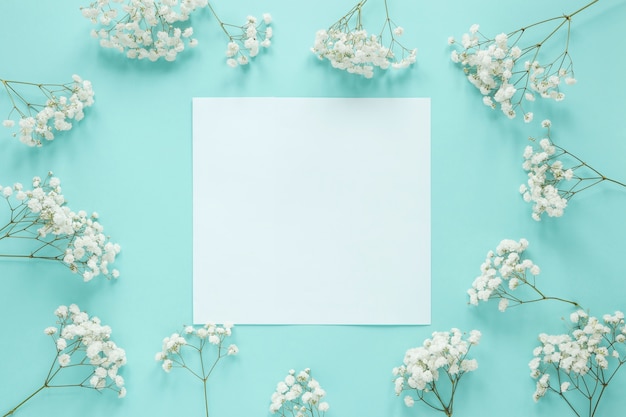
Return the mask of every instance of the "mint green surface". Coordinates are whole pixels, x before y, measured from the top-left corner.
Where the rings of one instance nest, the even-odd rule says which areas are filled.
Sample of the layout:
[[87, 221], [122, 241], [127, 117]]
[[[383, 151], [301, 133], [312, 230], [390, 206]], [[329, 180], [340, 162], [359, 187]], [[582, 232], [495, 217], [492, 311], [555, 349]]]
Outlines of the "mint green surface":
[[[26, 148], [0, 127], [0, 185], [25, 182], [52, 169], [61, 180], [64, 193], [72, 210], [98, 211], [106, 233], [123, 247], [116, 264], [122, 275], [115, 283], [98, 278], [87, 284], [57, 263], [0, 260], [0, 415], [6, 412], [42, 383], [55, 350], [42, 329], [54, 323], [53, 311], [60, 304], [75, 303], [113, 328], [112, 339], [127, 351], [128, 364], [123, 370], [129, 395], [121, 401], [109, 392], [74, 389], [46, 390], [20, 409], [15, 416], [204, 416], [201, 384], [183, 371], [165, 374], [154, 359], [163, 338], [191, 321], [192, 278], [191, 273], [191, 98], [217, 96], [343, 97], [431, 97], [432, 111], [432, 325], [420, 327], [330, 326], [235, 326], [232, 342], [238, 344], [241, 353], [224, 361], [209, 382], [211, 416], [266, 416], [275, 384], [291, 369], [310, 368], [328, 393], [329, 417], [438, 416], [419, 402], [410, 410], [394, 395], [391, 368], [400, 364], [407, 349], [421, 344], [433, 332], [455, 328], [483, 331], [482, 343], [472, 350], [480, 369], [464, 377], [456, 398], [454, 416], [573, 416], [559, 399], [547, 396], [536, 405], [532, 399], [535, 384], [527, 369], [539, 332], [565, 333], [569, 306], [543, 302], [498, 313], [496, 303], [468, 307], [466, 294], [487, 252], [505, 238], [529, 240], [528, 256], [541, 267], [540, 284], [546, 293], [576, 299], [598, 317], [625, 307], [624, 267], [626, 191], [605, 183], [574, 198], [562, 218], [532, 221], [530, 205], [523, 202], [517, 190], [527, 177], [520, 164], [527, 137], [544, 134], [538, 122], [549, 117], [553, 122], [553, 139], [611, 177], [625, 181], [626, 130], [624, 126], [625, 56], [619, 47], [626, 10], [625, 2], [603, 0], [574, 19], [571, 46], [578, 85], [565, 88], [565, 101], [535, 103], [535, 122], [511, 121], [484, 106], [479, 95], [449, 58], [448, 36], [459, 38], [474, 23], [480, 23], [482, 32], [493, 35], [577, 9], [587, 2], [578, 0], [503, 2], [485, 0], [425, 2], [389, 0], [395, 21], [405, 28], [405, 42], [419, 48], [417, 64], [407, 72], [378, 73], [371, 81], [335, 70], [309, 52], [316, 30], [327, 27], [353, 5], [353, 0], [305, 2], [286, 0], [216, 2], [225, 21], [240, 22], [249, 14], [273, 13], [275, 34], [271, 48], [258, 56], [248, 68], [230, 69], [225, 63], [226, 40], [206, 9], [194, 15], [192, 23], [200, 45], [181, 54], [176, 62], [137, 62], [100, 47], [89, 35], [92, 25], [78, 11], [88, 1], [3, 0], [0, 4], [0, 78], [47, 82], [67, 82], [74, 72], [93, 82], [96, 102], [79, 124], [41, 149]], [[611, 383], [597, 416], [619, 416], [626, 374], [622, 373]], [[382, 1], [370, 0], [365, 17], [376, 31], [383, 19]], [[233, 129], [248, 129], [251, 135], [264, 135], [263, 126], [249, 126], [244, 121]], [[0, 120], [9, 109], [4, 96], [0, 96]], [[398, 303], [411, 303], [411, 296], [398, 290]]]

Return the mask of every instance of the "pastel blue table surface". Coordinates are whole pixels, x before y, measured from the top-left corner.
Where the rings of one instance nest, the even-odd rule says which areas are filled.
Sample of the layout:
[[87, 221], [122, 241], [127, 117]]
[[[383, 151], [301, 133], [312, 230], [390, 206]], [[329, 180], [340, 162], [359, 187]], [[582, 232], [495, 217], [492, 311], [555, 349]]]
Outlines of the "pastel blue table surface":
[[[113, 328], [112, 339], [127, 351], [128, 365], [122, 370], [129, 394], [124, 399], [91, 390], [71, 389], [46, 390], [27, 403], [15, 416], [67, 415], [130, 416], [204, 415], [201, 383], [178, 369], [167, 375], [153, 358], [164, 338], [192, 320], [192, 202], [191, 105], [193, 97], [431, 97], [432, 121], [432, 324], [427, 326], [235, 326], [232, 339], [241, 353], [222, 362], [208, 384], [211, 416], [269, 416], [270, 395], [289, 369], [310, 368], [327, 393], [328, 417], [375, 417], [440, 415], [419, 402], [411, 410], [394, 393], [392, 368], [401, 364], [406, 350], [419, 345], [435, 331], [479, 329], [484, 336], [473, 352], [480, 368], [464, 377], [456, 396], [454, 416], [488, 416], [571, 415], [566, 405], [553, 396], [533, 403], [534, 382], [527, 368], [539, 333], [565, 333], [571, 307], [545, 302], [498, 312], [496, 302], [469, 307], [466, 291], [478, 275], [486, 253], [504, 239], [529, 239], [528, 256], [541, 267], [540, 283], [545, 292], [577, 300], [597, 316], [624, 309], [625, 190], [604, 183], [573, 198], [563, 217], [534, 221], [517, 188], [527, 180], [521, 166], [528, 137], [544, 134], [538, 122], [551, 118], [555, 140], [610, 176], [625, 181], [626, 129], [623, 124], [626, 59], [619, 42], [626, 13], [625, 2], [603, 0], [575, 18], [570, 43], [578, 84], [566, 87], [565, 101], [534, 103], [535, 121], [510, 120], [484, 106], [479, 93], [450, 59], [449, 35], [459, 38], [475, 22], [485, 34], [496, 34], [578, 9], [587, 2], [579, 0], [500, 2], [486, 0], [425, 2], [389, 0], [392, 17], [405, 28], [404, 41], [418, 48], [417, 63], [408, 70], [379, 72], [371, 80], [335, 70], [309, 52], [317, 30], [328, 26], [354, 5], [354, 0], [303, 2], [280, 0], [215, 2], [224, 21], [242, 22], [246, 16], [270, 12], [274, 20], [274, 43], [246, 68], [229, 68], [225, 62], [226, 39], [207, 9], [191, 16], [199, 46], [183, 52], [175, 62], [132, 61], [113, 51], [102, 49], [89, 34], [93, 25], [79, 13], [86, 1], [3, 0], [0, 4], [1, 79], [66, 83], [74, 73], [93, 82], [96, 102], [77, 125], [42, 148], [28, 148], [0, 129], [0, 184], [28, 183], [32, 177], [54, 171], [72, 210], [97, 211], [108, 236], [123, 247], [116, 264], [122, 275], [115, 282], [97, 278], [87, 284], [57, 263], [0, 259], [0, 413], [4, 413], [42, 383], [55, 350], [42, 330], [56, 321], [53, 312], [59, 305], [75, 303]], [[612, 416], [620, 414], [625, 374], [618, 374], [606, 393], [597, 415]], [[370, 0], [365, 16], [377, 28], [384, 15], [382, 1]], [[231, 129], [244, 129], [259, 137], [269, 132], [243, 122]], [[411, 296], [398, 289], [397, 303], [412, 303]], [[0, 119], [10, 108], [4, 96], [0, 96]]]

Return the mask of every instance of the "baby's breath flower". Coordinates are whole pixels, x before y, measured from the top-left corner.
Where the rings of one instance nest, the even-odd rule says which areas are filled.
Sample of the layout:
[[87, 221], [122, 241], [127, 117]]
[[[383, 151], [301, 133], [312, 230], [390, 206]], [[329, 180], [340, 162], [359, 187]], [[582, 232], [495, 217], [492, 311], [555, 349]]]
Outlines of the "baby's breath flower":
[[[448, 44], [459, 46], [451, 54], [451, 60], [461, 65], [468, 79], [488, 100], [483, 100], [484, 104], [494, 109], [498, 107], [509, 118], [515, 118], [518, 108], [522, 110], [525, 122], [529, 123], [532, 119], [532, 113], [524, 111], [525, 103], [533, 102], [537, 96], [558, 101], [564, 100], [565, 95], [560, 89], [563, 79], [568, 86], [574, 84], [573, 62], [569, 53], [569, 45], [572, 17], [598, 1], [595, 0], [573, 13], [541, 21], [508, 33], [501, 33], [490, 38], [481, 33], [477, 24], [472, 25], [459, 42], [452, 37], [448, 38]], [[567, 35], [565, 44], [561, 52], [555, 57], [546, 59], [539, 55], [544, 44], [562, 29]], [[530, 43], [528, 46], [521, 44], [525, 34], [549, 26], [543, 41]]]
[[162, 58], [168, 61], [174, 61], [179, 53], [185, 49], [185, 44], [191, 47], [195, 46], [197, 41], [191, 37], [193, 33], [192, 27], [185, 24], [189, 19], [192, 12], [207, 6], [207, 0], [187, 0], [183, 1], [173, 0], [98, 0], [93, 2], [87, 7], [81, 7], [82, 14], [99, 28], [92, 30], [92, 36], [98, 39], [101, 47], [113, 49], [125, 54], [129, 59], [147, 59], [151, 61], [156, 61]]
[[[398, 397], [405, 391], [414, 392], [414, 395], [408, 395], [404, 397], [406, 407], [412, 407], [416, 401], [423, 401], [428, 405], [442, 411], [448, 416], [452, 415], [455, 392], [463, 375], [476, 370], [478, 366], [476, 359], [468, 359], [470, 347], [479, 343], [481, 333], [477, 330], [472, 330], [467, 340], [463, 340], [463, 333], [458, 329], [454, 328], [447, 332], [433, 332], [432, 338], [426, 339], [420, 347], [412, 348], [407, 351], [402, 365], [393, 369], [395, 392]], [[449, 393], [449, 398], [445, 398], [445, 393]]]
[[535, 144], [525, 147], [523, 169], [528, 172], [528, 182], [520, 186], [519, 191], [522, 195], [525, 202], [533, 204], [532, 218], [540, 222], [543, 213], [551, 217], [561, 217], [570, 199], [579, 192], [589, 188], [604, 181], [608, 181], [626, 188], [626, 185], [613, 179], [608, 178], [574, 155], [553, 143], [550, 134], [551, 122], [545, 119], [541, 125], [547, 129], [547, 136], [538, 141], [533, 140]]
[[311, 377], [311, 370], [307, 367], [296, 375], [294, 369], [290, 370], [285, 378], [277, 384], [277, 388], [271, 397], [271, 404], [269, 409], [272, 414], [279, 413], [282, 417], [294, 416], [293, 410], [297, 410], [296, 416], [305, 417], [319, 417], [324, 415], [329, 408], [329, 404], [322, 400], [326, 392], [320, 385], [318, 381]]
[[110, 268], [120, 250], [120, 246], [111, 242], [103, 232], [103, 226], [96, 220], [97, 216], [88, 216], [85, 211], [74, 212], [66, 204], [65, 198], [61, 192], [60, 181], [50, 172], [43, 181], [38, 177], [33, 178], [33, 190], [23, 190], [21, 184], [15, 184], [11, 187], [0, 187], [11, 213], [10, 220], [6, 225], [0, 227], [0, 242], [19, 239], [32, 241], [33, 246], [28, 254], [15, 253], [11, 245], [7, 247], [8, 252], [0, 255], [4, 257], [51, 260], [63, 263], [73, 272], [81, 275], [86, 282], [100, 275], [117, 278], [120, 272]]
[[[536, 402], [550, 392], [557, 393], [577, 415], [583, 415], [575, 407], [581, 401], [586, 404], [585, 409], [596, 410], [606, 388], [617, 372], [626, 361], [626, 351], [624, 334], [626, 330], [624, 326], [624, 314], [618, 311], [613, 314], [604, 315], [602, 320], [588, 315], [582, 309], [570, 315], [573, 326], [567, 334], [551, 335], [543, 333], [539, 335], [540, 345], [533, 350], [533, 358], [529, 364], [532, 378], [537, 380], [536, 387], [533, 397]], [[593, 416], [596, 411], [590, 411], [589, 416]]]
[[[91, 106], [94, 102], [94, 94], [90, 80], [84, 80], [77, 75], [72, 75], [72, 81], [64, 84], [46, 84], [17, 81], [0, 80], [12, 106], [7, 119], [3, 121], [2, 125], [7, 128], [13, 128], [15, 124], [14, 116], [18, 121], [19, 131], [12, 134], [26, 145], [41, 147], [44, 141], [53, 141], [56, 133], [69, 130], [73, 127], [72, 121], [78, 122], [84, 118], [84, 109]], [[33, 93], [41, 96], [38, 102], [31, 102], [24, 98]]]
[[[361, 75], [367, 78], [372, 78], [376, 67], [384, 70], [390, 67], [398, 69], [408, 67], [416, 61], [417, 49], [408, 49], [395, 38], [404, 35], [404, 29], [394, 23], [389, 14], [387, 5], [385, 0], [385, 8], [387, 15], [382, 29], [379, 34], [368, 34], [362, 23], [362, 8], [368, 0], [361, 0], [345, 15], [326, 30], [317, 30], [314, 46], [310, 49], [321, 60], [328, 59], [333, 67], [347, 72]], [[389, 36], [389, 41], [384, 40]]]
[[[562, 301], [577, 306], [575, 302], [556, 297], [550, 297], [543, 294], [536, 286], [535, 281], [540, 269], [532, 260], [522, 257], [530, 242], [525, 239], [516, 240], [505, 239], [500, 242], [495, 251], [490, 250], [480, 269], [482, 274], [473, 281], [472, 286], [467, 292], [469, 296], [469, 303], [476, 306], [481, 301], [486, 302], [492, 299], [499, 299], [498, 309], [503, 312], [508, 308], [510, 304], [517, 305], [545, 300], [553, 300]], [[522, 295], [515, 295], [514, 291], [523, 286], [530, 290], [532, 295], [527, 299]]]
[[268, 13], [264, 13], [260, 21], [254, 16], [248, 16], [244, 25], [237, 25], [223, 22], [218, 15], [211, 3], [207, 4], [213, 15], [228, 38], [228, 44], [225, 52], [227, 65], [235, 69], [240, 65], [244, 66], [248, 64], [252, 58], [256, 57], [262, 49], [270, 48], [273, 30], [270, 25], [272, 21], [272, 16]]
[[[231, 337], [233, 324], [228, 323], [221, 326], [210, 323], [203, 326], [183, 326], [182, 331], [173, 333], [162, 340], [162, 350], [155, 355], [155, 360], [161, 363], [162, 369], [167, 373], [176, 368], [185, 369], [203, 382], [204, 390], [204, 400], [206, 415], [208, 417], [209, 413], [208, 396], [208, 380], [219, 361], [226, 356], [236, 355], [239, 351], [235, 344], [225, 345], [226, 338]], [[190, 354], [193, 358], [200, 358], [196, 366], [200, 369], [193, 369], [193, 360], [189, 359]]]
[[[63, 305], [57, 308], [54, 313], [57, 318], [57, 325], [45, 328], [44, 333], [52, 338], [56, 346], [54, 359], [43, 384], [35, 393], [47, 388], [78, 387], [99, 390], [111, 390], [118, 393], [119, 399], [125, 396], [124, 378], [119, 373], [120, 369], [126, 364], [126, 356], [125, 351], [110, 340], [111, 330], [110, 326], [102, 325], [98, 317], [90, 316], [74, 304], [69, 307]], [[72, 371], [68, 374], [68, 378], [77, 378], [77, 383], [70, 383], [67, 378], [59, 382], [57, 377], [67, 367], [73, 367]], [[15, 411], [32, 398], [33, 393], [4, 415], [13, 415]]]

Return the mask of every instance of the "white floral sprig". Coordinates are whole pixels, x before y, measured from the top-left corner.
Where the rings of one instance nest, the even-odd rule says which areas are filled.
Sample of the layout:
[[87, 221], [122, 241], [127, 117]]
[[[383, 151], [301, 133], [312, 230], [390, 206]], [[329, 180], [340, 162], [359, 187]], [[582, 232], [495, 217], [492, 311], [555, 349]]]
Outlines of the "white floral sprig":
[[[533, 113], [524, 108], [526, 104], [535, 101], [537, 96], [560, 101], [566, 97], [561, 90], [562, 82], [569, 85], [576, 83], [573, 67], [573, 62], [569, 52], [569, 46], [572, 18], [599, 0], [594, 0], [585, 6], [570, 14], [547, 19], [521, 28], [509, 33], [501, 33], [494, 37], [486, 36], [479, 31], [479, 25], [475, 24], [470, 27], [469, 32], [463, 35], [460, 42], [450, 36], [447, 43], [461, 47], [451, 53], [452, 61], [461, 65], [468, 79], [482, 94], [484, 104], [494, 109], [498, 107], [509, 118], [515, 118], [518, 108], [523, 113], [525, 122], [530, 122], [533, 118]], [[566, 34], [565, 43], [560, 53], [552, 58], [544, 58], [539, 54], [543, 46], [554, 36], [563, 30]], [[538, 33], [542, 40], [524, 45], [522, 41], [525, 34], [547, 28], [546, 34]]]
[[[209, 417], [208, 386], [208, 379], [221, 359], [227, 356], [235, 355], [240, 351], [235, 344], [226, 345], [226, 339], [232, 335], [233, 324], [227, 323], [221, 326], [210, 323], [200, 327], [184, 326], [183, 330], [163, 339], [162, 350], [155, 355], [155, 360], [161, 362], [162, 369], [168, 373], [174, 368], [181, 368], [186, 370], [203, 383], [205, 414]], [[216, 347], [213, 353], [212, 346]]]
[[[560, 301], [580, 307], [578, 303], [558, 297], [546, 296], [538, 288], [536, 284], [536, 277], [540, 272], [540, 268], [531, 260], [523, 257], [524, 252], [528, 247], [529, 243], [525, 238], [519, 241], [504, 239], [497, 246], [495, 252], [490, 249], [484, 262], [480, 267], [481, 275], [474, 280], [472, 287], [468, 291], [470, 305], [478, 305], [479, 301], [487, 302], [491, 299], [499, 299], [498, 307], [501, 312], [505, 311], [509, 305], [517, 306], [522, 304], [550, 300]], [[526, 293], [519, 295], [513, 293], [520, 287], [528, 289]], [[527, 292], [531, 294], [528, 298], [524, 298]]]
[[565, 149], [553, 143], [550, 134], [551, 122], [545, 119], [541, 125], [547, 129], [547, 136], [538, 141], [538, 147], [529, 145], [525, 147], [523, 169], [528, 172], [528, 179], [527, 184], [522, 184], [519, 190], [525, 201], [533, 204], [532, 218], [540, 222], [543, 212], [550, 217], [561, 217], [570, 199], [576, 194], [602, 182], [609, 182], [626, 188], [626, 184], [607, 177]]
[[248, 16], [243, 26], [223, 22], [216, 12], [212, 4], [207, 0], [98, 0], [81, 9], [83, 15], [101, 28], [92, 30], [92, 36], [99, 39], [102, 47], [115, 49], [132, 59], [147, 59], [154, 62], [162, 58], [168, 61], [175, 61], [179, 53], [183, 52], [186, 47], [195, 47], [199, 42], [193, 37], [194, 29], [188, 22], [192, 13], [207, 6], [228, 38], [226, 53], [228, 66], [247, 65], [260, 51], [270, 46], [273, 30], [270, 25], [272, 18], [267, 12], [259, 22], [255, 16]]
[[[234, 68], [240, 65], [243, 66], [249, 64], [250, 60], [258, 55], [260, 50], [269, 48], [271, 44], [271, 40], [273, 36], [273, 29], [270, 25], [272, 21], [272, 17], [269, 13], [265, 13], [260, 21], [254, 16], [248, 16], [244, 25], [237, 25], [223, 22], [216, 12], [213, 6], [209, 2], [208, 6], [221, 28], [228, 38], [228, 42], [226, 50], [227, 63], [230, 67]], [[232, 29], [235, 33], [230, 33]]]
[[[12, 415], [21, 407], [40, 392], [47, 388], [79, 387], [83, 388], [94, 389], [98, 391], [111, 390], [117, 393], [120, 399], [126, 395], [125, 380], [119, 373], [120, 369], [127, 363], [125, 351], [110, 340], [111, 328], [106, 325], [102, 325], [98, 317], [90, 316], [73, 303], [70, 307], [63, 305], [58, 307], [54, 313], [57, 318], [57, 322], [55, 326], [48, 327], [43, 331], [52, 338], [55, 349], [55, 355], [44, 382], [40, 387], [9, 411], [4, 417]], [[69, 382], [68, 377], [74, 380], [79, 382]], [[67, 369], [73, 369], [69, 372], [63, 372]], [[63, 379], [63, 375], [68, 375]]]
[[276, 390], [272, 395], [271, 400], [270, 411], [272, 414], [279, 413], [284, 417], [322, 417], [329, 408], [329, 404], [322, 400], [326, 394], [325, 390], [321, 387], [318, 381], [311, 377], [311, 370], [307, 368], [296, 374], [295, 370], [290, 370], [285, 378], [277, 384]]
[[17, 124], [19, 131], [13, 133], [13, 137], [18, 137], [21, 142], [29, 146], [41, 147], [44, 141], [53, 141], [56, 133], [70, 130], [73, 126], [73, 121], [78, 122], [84, 118], [84, 109], [91, 106], [94, 102], [94, 92], [90, 81], [84, 80], [79, 75], [72, 75], [72, 81], [64, 84], [49, 84], [7, 80], [0, 78], [1, 83], [11, 105], [11, 109], [2, 124], [6, 128], [14, 128]]
[[[583, 309], [569, 315], [574, 327], [566, 334], [555, 335], [539, 334], [540, 345], [533, 350], [534, 357], [529, 364], [531, 371], [531, 377], [537, 380], [536, 389], [533, 397], [536, 402], [550, 392], [558, 395], [578, 417], [585, 415], [592, 417], [596, 414], [598, 407], [607, 387], [626, 360], [626, 330], [624, 326], [624, 314], [618, 310], [612, 315], [606, 313], [601, 320], [595, 317], [590, 317]], [[582, 403], [577, 399], [584, 398], [583, 407], [577, 408]]]
[[443, 413], [448, 417], [453, 415], [454, 397], [461, 379], [465, 374], [476, 370], [478, 366], [477, 360], [468, 358], [471, 346], [478, 345], [482, 334], [477, 330], [472, 330], [464, 341], [463, 334], [459, 329], [454, 328], [447, 332], [433, 332], [431, 339], [426, 339], [421, 346], [407, 350], [402, 365], [393, 369], [395, 389], [395, 394], [399, 396], [405, 391], [413, 392], [403, 397], [406, 407], [412, 407], [416, 401], [421, 401], [431, 408]]
[[347, 72], [361, 75], [367, 78], [372, 78], [376, 67], [384, 70], [390, 67], [398, 69], [407, 68], [416, 61], [417, 49], [409, 49], [399, 42], [398, 38], [403, 35], [404, 29], [393, 21], [390, 16], [387, 0], [384, 0], [386, 16], [383, 26], [379, 34], [369, 34], [362, 24], [362, 9], [368, 0], [361, 0], [341, 18], [327, 29], [317, 31], [314, 46], [310, 49], [321, 60], [328, 59], [333, 67]]
[[197, 45], [197, 40], [193, 38], [193, 28], [187, 23], [192, 12], [207, 5], [207, 0], [139, 0], [98, 0], [93, 2], [87, 7], [81, 7], [82, 15], [93, 23], [99, 26], [99, 30], [93, 29], [91, 33], [93, 37], [99, 39], [101, 47], [114, 49], [124, 54], [131, 59], [147, 59], [153, 62], [163, 58], [169, 61], [174, 61], [179, 53], [183, 51], [186, 46], [193, 47]]
[[65, 265], [74, 273], [80, 274], [86, 283], [97, 276], [102, 275], [108, 278], [119, 278], [119, 271], [110, 268], [120, 250], [120, 245], [111, 242], [103, 232], [103, 227], [98, 221], [96, 212], [89, 217], [85, 211], [74, 212], [67, 205], [60, 186], [61, 182], [50, 172], [43, 180], [39, 177], [34, 177], [31, 190], [24, 188], [22, 184], [16, 183], [12, 186], [0, 187], [0, 198], [4, 199], [9, 209], [9, 220], [4, 226], [0, 226], [0, 243], [7, 252], [0, 253], [0, 258], [13, 258], [38, 259], [56, 261]]

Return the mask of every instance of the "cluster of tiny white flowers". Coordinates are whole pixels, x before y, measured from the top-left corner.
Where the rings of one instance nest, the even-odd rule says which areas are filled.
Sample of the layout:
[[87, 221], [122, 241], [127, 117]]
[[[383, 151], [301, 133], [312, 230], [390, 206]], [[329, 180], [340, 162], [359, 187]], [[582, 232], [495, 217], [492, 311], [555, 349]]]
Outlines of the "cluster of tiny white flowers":
[[[95, 212], [89, 217], [85, 211], [74, 212], [66, 204], [65, 198], [61, 192], [60, 180], [50, 172], [44, 181], [39, 177], [33, 177], [33, 190], [25, 190], [20, 183], [5, 187], [0, 186], [0, 192], [17, 216], [12, 216], [11, 222], [1, 230], [8, 229], [5, 237], [22, 237], [31, 238], [43, 244], [33, 252], [31, 257], [36, 258], [39, 254], [42, 258], [60, 260], [73, 272], [81, 274], [86, 282], [101, 274], [109, 278], [119, 278], [119, 270], [109, 268], [120, 251], [120, 245], [111, 242], [103, 232], [103, 227], [97, 220], [98, 216]], [[17, 229], [17, 234], [13, 234], [13, 226], [22, 223], [27, 225]], [[11, 206], [11, 199], [15, 199], [16, 207]]]
[[[193, 346], [194, 349], [201, 352], [207, 342], [211, 345], [216, 346], [218, 351], [218, 361], [224, 354], [227, 356], [236, 355], [239, 351], [238, 347], [234, 344], [224, 347], [224, 340], [232, 335], [233, 323], [226, 323], [221, 326], [209, 323], [201, 327], [185, 326], [182, 332], [176, 333], [164, 338], [162, 344], [162, 350], [155, 355], [155, 360], [162, 362], [162, 369], [166, 372], [170, 372], [173, 367], [186, 368], [185, 362], [182, 358], [183, 353], [182, 351], [185, 346]], [[199, 342], [197, 346], [192, 343]]]
[[[42, 140], [50, 141], [54, 139], [56, 132], [69, 131], [72, 127], [72, 121], [81, 121], [84, 117], [84, 109], [91, 106], [94, 102], [94, 93], [91, 82], [83, 79], [77, 75], [73, 75], [73, 82], [61, 85], [45, 84], [37, 84], [18, 82], [8, 82], [4, 85], [11, 84], [11, 89], [5, 88], [13, 104], [13, 108], [10, 114], [17, 113], [20, 117], [17, 123], [19, 127], [19, 132], [14, 133], [13, 136], [19, 136], [19, 141], [29, 146], [42, 147]], [[25, 102], [21, 95], [16, 98], [15, 89], [16, 85], [36, 87], [43, 93], [46, 100], [45, 104], [36, 104]], [[10, 117], [1, 123], [5, 128], [13, 128], [16, 123]], [[18, 104], [21, 100], [26, 108], [24, 110]], [[34, 115], [33, 109], [41, 109]]]
[[[100, 319], [94, 316], [90, 317], [86, 312], [80, 310], [77, 305], [73, 304], [69, 306], [61, 305], [56, 309], [55, 314], [59, 320], [57, 326], [48, 327], [44, 330], [45, 334], [52, 336], [56, 344], [58, 364], [62, 369], [71, 365], [80, 366], [85, 365], [93, 368], [91, 375], [83, 380], [89, 382], [89, 386], [99, 391], [105, 389], [111, 389], [117, 392], [120, 398], [126, 396], [126, 389], [124, 385], [124, 379], [119, 373], [120, 368], [126, 364], [126, 355], [124, 349], [118, 347], [114, 342], [110, 340], [111, 328], [106, 325], [102, 325]], [[83, 382], [79, 385], [88, 387]], [[80, 356], [79, 358], [71, 359], [75, 356]]]
[[[467, 358], [471, 346], [479, 344], [481, 336], [480, 330], [472, 330], [467, 338], [463, 340], [463, 333], [458, 329], [454, 328], [447, 332], [433, 332], [431, 338], [424, 341], [422, 346], [417, 347], [407, 350], [402, 365], [393, 369], [396, 396], [400, 396], [402, 392], [408, 390], [417, 392], [416, 399], [410, 395], [405, 396], [404, 401], [407, 407], [413, 406], [416, 400], [426, 401], [423, 396], [428, 393], [434, 393], [441, 404], [452, 404], [453, 398], [446, 401], [438, 395], [446, 390], [437, 389], [436, 385], [442, 373], [448, 377], [442, 379], [456, 385], [464, 373], [475, 371], [478, 365], [476, 360]], [[451, 389], [451, 394], [453, 397], [455, 389]]]
[[[569, 64], [564, 66], [564, 62], [557, 68], [552, 64], [542, 66], [537, 60], [525, 60], [522, 67], [520, 60], [530, 52], [529, 48], [522, 49], [517, 45], [524, 31], [516, 31], [509, 35], [502, 33], [492, 38], [484, 37], [479, 31], [479, 25], [475, 24], [470, 27], [469, 33], [463, 34], [460, 43], [451, 36], [448, 40], [449, 45], [460, 45], [461, 51], [454, 50], [451, 54], [452, 61], [461, 65], [468, 79], [482, 94], [484, 104], [494, 109], [499, 106], [502, 112], [511, 119], [516, 117], [516, 108], [524, 109], [522, 103], [535, 101], [536, 96], [561, 101], [565, 96], [559, 87], [562, 81], [570, 86], [576, 82], [573, 76], [571, 61], [568, 54], [564, 54], [563, 61], [569, 60]], [[533, 112], [524, 112], [524, 121], [528, 123], [533, 120]], [[508, 44], [513, 38], [513, 44]], [[520, 85], [524, 86], [518, 89]]]
[[241, 35], [232, 35], [222, 26], [229, 38], [229, 42], [226, 50], [227, 64], [231, 67], [235, 68], [239, 65], [247, 65], [251, 59], [257, 56], [261, 48], [265, 49], [270, 47], [273, 34], [273, 29], [270, 25], [272, 21], [272, 17], [269, 13], [265, 13], [260, 23], [255, 16], [248, 16], [246, 23], [242, 26], [238, 27], [241, 31]]
[[[536, 347], [533, 351], [534, 358], [530, 361], [531, 377], [537, 380], [536, 387], [533, 397], [536, 402], [550, 390], [563, 396], [566, 392], [578, 390], [589, 400], [595, 393], [593, 387], [600, 383], [605, 387], [615, 374], [607, 371], [610, 365], [609, 360], [615, 359], [620, 367], [626, 360], [625, 354], [618, 351], [618, 346], [623, 352], [623, 347], [626, 340], [626, 330], [624, 326], [624, 314], [618, 310], [612, 315], [608, 314], [604, 315], [602, 321], [595, 317], [589, 316], [584, 310], [579, 310], [570, 315], [570, 321], [575, 324], [569, 334], [554, 335], [540, 334], [539, 339], [541, 345]], [[593, 390], [591, 397], [587, 393], [588, 388]], [[551, 380], [552, 376], [557, 381]]]
[[408, 67], [416, 61], [416, 48], [410, 51], [401, 59], [394, 62], [395, 55], [392, 50], [382, 45], [380, 38], [375, 35], [369, 35], [365, 29], [356, 30], [345, 32], [338, 29], [317, 30], [315, 41], [312, 52], [316, 54], [320, 60], [328, 59], [333, 67], [351, 73], [362, 75], [366, 78], [373, 78], [375, 67], [386, 69], [390, 67], [398, 69]]
[[519, 285], [528, 284], [527, 272], [536, 277], [540, 272], [540, 268], [528, 259], [522, 259], [523, 252], [527, 249], [529, 243], [525, 238], [519, 241], [504, 239], [498, 245], [495, 251], [490, 250], [487, 254], [485, 261], [480, 267], [481, 275], [474, 280], [472, 287], [467, 291], [472, 305], [478, 305], [479, 301], [487, 302], [490, 298], [500, 298], [499, 310], [504, 312], [508, 306], [510, 300], [520, 301], [510, 295], [509, 291], [515, 290]]
[[279, 411], [282, 416], [305, 417], [323, 416], [325, 412], [329, 409], [329, 404], [321, 399], [327, 394], [321, 387], [318, 381], [311, 377], [311, 370], [307, 368], [297, 374], [293, 369], [289, 371], [287, 376], [277, 384], [276, 390], [272, 395], [271, 400], [270, 411], [273, 415]]
[[[541, 221], [541, 216], [544, 212], [551, 217], [561, 217], [567, 205], [568, 199], [564, 197], [571, 194], [567, 191], [560, 191], [559, 184], [563, 181], [570, 181], [574, 176], [574, 170], [570, 168], [564, 168], [563, 162], [555, 159], [556, 148], [549, 138], [544, 138], [539, 141], [539, 150], [530, 145], [525, 147], [523, 169], [528, 172], [528, 179], [527, 184], [522, 184], [519, 190], [523, 197], [524, 201], [533, 203], [533, 209], [532, 218], [537, 221]], [[549, 120], [545, 120], [541, 124], [548, 129], [551, 124]]]
[[[404, 34], [404, 29], [393, 22], [388, 15], [380, 35], [370, 34], [363, 27], [361, 17], [361, 10], [366, 1], [362, 0], [345, 15], [327, 29], [317, 30], [314, 43], [311, 50], [321, 60], [328, 59], [332, 67], [369, 78], [373, 77], [375, 67], [385, 70], [389, 68], [402, 69], [407, 68], [416, 61], [417, 49], [408, 49], [396, 40]], [[384, 37], [387, 31], [391, 41], [385, 42]]]
[[174, 61], [179, 53], [185, 49], [185, 43], [190, 47], [197, 46], [197, 40], [193, 38], [193, 27], [180, 24], [189, 20], [190, 14], [196, 10], [207, 6], [207, 0], [98, 0], [81, 9], [83, 16], [92, 22], [101, 26], [98, 30], [92, 30], [92, 36], [100, 40], [100, 45], [105, 48], [109, 48], [117, 50], [131, 59], [147, 59], [154, 62], [164, 57], [167, 61]]

